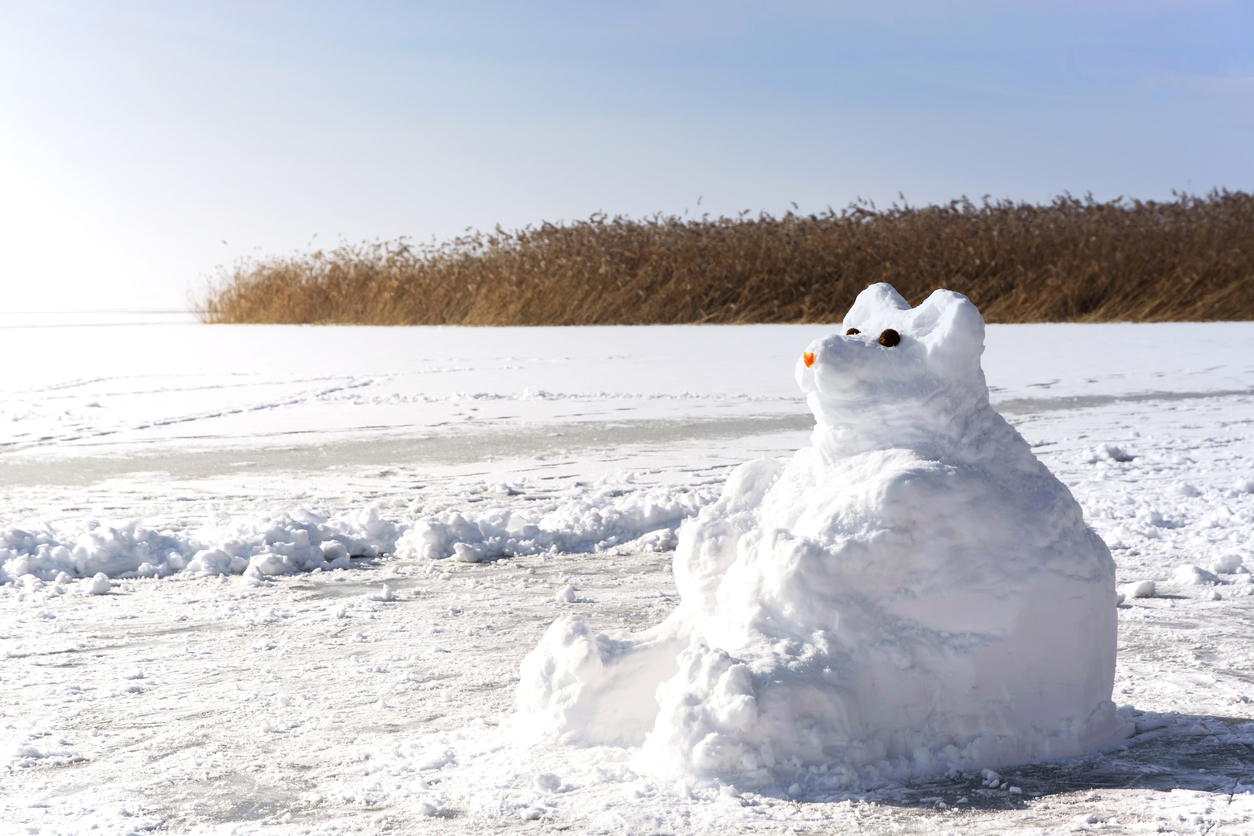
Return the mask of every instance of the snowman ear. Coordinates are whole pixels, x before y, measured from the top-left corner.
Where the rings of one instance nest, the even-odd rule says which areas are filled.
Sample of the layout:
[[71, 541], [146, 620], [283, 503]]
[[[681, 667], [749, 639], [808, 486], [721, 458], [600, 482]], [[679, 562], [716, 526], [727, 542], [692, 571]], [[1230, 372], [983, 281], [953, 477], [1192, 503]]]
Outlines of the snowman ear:
[[914, 337], [927, 346], [929, 354], [943, 354], [955, 361], [977, 361], [983, 350], [985, 328], [983, 319], [975, 305], [963, 294], [945, 290], [936, 290], [922, 303], [912, 311], [911, 332]]
[[855, 333], [871, 324], [888, 321], [896, 322], [901, 312], [910, 311], [910, 304], [888, 283], [878, 283], [865, 288], [858, 296], [844, 319], [842, 326], [845, 330], [854, 329]]

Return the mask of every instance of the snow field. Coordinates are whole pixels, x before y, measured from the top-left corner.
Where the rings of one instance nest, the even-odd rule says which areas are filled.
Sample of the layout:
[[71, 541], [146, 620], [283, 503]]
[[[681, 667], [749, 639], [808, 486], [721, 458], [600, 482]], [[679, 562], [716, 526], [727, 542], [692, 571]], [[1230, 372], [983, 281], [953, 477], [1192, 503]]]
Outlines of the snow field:
[[[1113, 548], [1122, 603], [1114, 694], [1135, 732], [1121, 747], [1063, 761], [999, 769], [996, 787], [979, 771], [904, 783], [891, 779], [855, 792], [837, 790], [808, 769], [759, 790], [660, 779], [633, 768], [623, 746], [517, 745], [510, 724], [521, 659], [562, 615], [581, 615], [598, 628], [638, 631], [662, 621], [678, 604], [670, 553], [633, 553], [626, 540], [584, 553], [538, 553], [482, 563], [385, 556], [350, 559], [350, 569], [267, 576], [113, 577], [100, 595], [79, 594], [94, 577], [21, 577], [0, 593], [0, 832], [67, 833], [247, 833], [512, 832], [522, 827], [593, 832], [734, 832], [1005, 833], [1109, 832], [1246, 833], [1254, 829], [1250, 787], [1254, 741], [1254, 601], [1245, 595], [1254, 533], [1254, 386], [1238, 341], [1171, 342], [1169, 326], [1138, 344], [1134, 326], [1076, 330], [1078, 342], [1068, 328], [1003, 328], [1003, 346], [1031, 348], [1033, 333], [1055, 334], [1041, 344], [1047, 363], [1015, 362], [1044, 374], [1012, 380], [990, 368], [996, 403], [1083, 507], [1085, 517]], [[766, 437], [647, 436], [611, 448], [580, 441], [571, 424], [546, 428], [564, 435], [514, 461], [455, 466], [400, 459], [392, 447], [363, 441], [360, 467], [324, 470], [318, 460], [190, 473], [149, 450], [132, 465], [151, 473], [75, 481], [95, 461], [65, 447], [46, 452], [41, 478], [0, 491], [0, 525], [28, 531], [49, 529], [69, 549], [93, 517], [120, 530], [137, 517], [150, 531], [185, 537], [227, 515], [247, 529], [304, 507], [328, 524], [370, 508], [401, 533], [449, 512], [498, 526], [505, 511], [537, 521], [563, 504], [598, 503], [686, 487], [713, 500], [734, 464], [760, 456], [786, 456], [805, 442], [794, 435]], [[1199, 585], [1176, 580], [1180, 566], [1195, 566], [1215, 577]], [[264, 450], [222, 452], [222, 462], [269, 461]], [[1149, 581], [1155, 586], [1149, 598], [1125, 594]], [[36, 460], [19, 452], [22, 474]], [[1093, 355], [1081, 365], [1061, 354]]]
[[[297, 470], [327, 465], [327, 449], [347, 442], [346, 463], [392, 465], [405, 454], [468, 461], [482, 460], [484, 445], [459, 445], [466, 436], [500, 430], [503, 438], [527, 436], [526, 446], [545, 450], [542, 437], [576, 433], [588, 424], [610, 432], [618, 422], [676, 421], [681, 423], [805, 415], [791, 372], [800, 347], [831, 332], [829, 326], [686, 326], [630, 328], [361, 328], [169, 324], [110, 328], [104, 341], [100, 329], [0, 328], [0, 355], [23, 358], [0, 375], [0, 484], [91, 484], [117, 471], [191, 469], [199, 478], [243, 462]], [[1251, 391], [1254, 331], [1248, 323], [989, 326], [984, 364], [995, 406], [1004, 411], [1033, 412], [1069, 398], [1095, 406], [1115, 398]], [[393, 438], [399, 444], [384, 446], [349, 442]], [[524, 455], [505, 444], [495, 455]]]
[[[462, 802], [444, 786], [441, 770], [455, 765], [454, 750], [438, 736], [491, 729], [508, 710], [517, 676], [516, 662], [501, 650], [519, 641], [532, 641], [565, 605], [553, 600], [553, 590], [572, 581], [595, 591], [602, 614], [630, 624], [668, 604], [664, 555], [623, 556], [609, 573], [597, 557], [536, 558], [481, 567], [449, 563], [433, 574], [421, 563], [372, 561], [366, 570], [335, 570], [254, 584], [242, 577], [139, 579], [122, 582], [100, 597], [55, 596], [44, 599], [5, 626], [4, 642], [9, 687], [46, 690], [61, 719], [51, 724], [29, 724], [24, 711], [6, 711], [0, 722], [13, 744], [0, 768], [23, 784], [54, 764], [81, 764], [101, 789], [73, 797], [82, 822], [108, 823], [117, 810], [106, 801], [120, 789], [137, 794], [131, 812], [142, 819], [153, 806], [181, 811], [164, 826], [179, 829], [232, 816], [246, 802], [245, 821], [273, 809], [272, 825], [287, 813], [300, 821], [354, 819], [358, 808], [401, 803], [411, 815], [442, 814]], [[15, 822], [14, 796], [6, 791], [0, 818]], [[69, 656], [84, 663], [50, 670], [43, 661]], [[543, 800], [553, 779], [540, 774], [534, 800]], [[56, 725], [78, 728], [73, 741], [57, 736]], [[319, 762], [315, 780], [289, 780]], [[420, 737], [408, 743], [398, 737], [420, 730]]]
[[[512, 714], [519, 658], [570, 605], [553, 600], [554, 591], [574, 585], [583, 601], [572, 609], [602, 624], [641, 630], [668, 613], [676, 602], [669, 554], [522, 557], [488, 564], [367, 559], [356, 569], [278, 577], [254, 585], [242, 577], [123, 579], [105, 596], [16, 600], [13, 586], [0, 602], [5, 658], [3, 737], [22, 752], [4, 751], [0, 818], [47, 831], [123, 833], [158, 824], [175, 833], [363, 833], [434, 826], [446, 832], [477, 832], [529, 821], [593, 832], [740, 832], [862, 829], [868, 832], [1045, 832], [1059, 828], [1240, 834], [1254, 822], [1249, 793], [1241, 789], [1242, 752], [1254, 739], [1246, 680], [1233, 674], [1254, 664], [1244, 633], [1254, 616], [1248, 597], [1208, 603], [1166, 580], [1163, 596], [1120, 608], [1122, 650], [1116, 686], [1140, 712], [1129, 749], [1079, 760], [999, 771], [1006, 787], [990, 788], [978, 772], [910, 786], [891, 782], [854, 794], [818, 790], [819, 782], [803, 774], [775, 794], [661, 781], [631, 769], [619, 747], [512, 746], [512, 731], [498, 729]], [[1058, 468], [1082, 488], [1089, 472]], [[1173, 566], [1141, 554], [1164, 577]], [[1110, 480], [1090, 484], [1097, 499]], [[1190, 516], [1181, 513], [1179, 533], [1189, 530]], [[386, 584], [395, 601], [379, 601]]]

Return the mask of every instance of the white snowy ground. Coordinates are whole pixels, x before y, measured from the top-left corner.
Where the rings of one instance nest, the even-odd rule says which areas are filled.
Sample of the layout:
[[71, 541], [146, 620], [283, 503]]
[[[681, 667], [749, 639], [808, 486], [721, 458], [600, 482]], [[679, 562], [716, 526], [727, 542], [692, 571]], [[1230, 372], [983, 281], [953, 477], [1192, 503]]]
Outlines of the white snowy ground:
[[[984, 366], [997, 405], [1071, 489], [1114, 551], [1123, 584], [1154, 580], [1157, 594], [1121, 605], [1117, 702], [1130, 708], [1138, 733], [1115, 752], [1004, 771], [997, 784], [978, 774], [826, 797], [659, 783], [631, 769], [630, 752], [611, 748], [518, 748], [508, 726], [519, 662], [557, 615], [584, 612], [598, 629], [655, 625], [676, 602], [667, 553], [680, 520], [715, 496], [729, 467], [757, 455], [786, 455], [806, 442], [812, 422], [791, 376], [796, 357], [823, 326], [481, 330], [197, 326], [186, 322], [108, 323], [0, 321], [0, 592], [0, 833], [320, 833], [540, 831], [647, 832], [1111, 832], [1254, 833], [1254, 584], [1235, 558], [1254, 566], [1254, 324], [989, 327]], [[423, 558], [417, 545], [434, 542], [450, 554], [460, 539], [464, 558], [506, 558], [478, 563]]]

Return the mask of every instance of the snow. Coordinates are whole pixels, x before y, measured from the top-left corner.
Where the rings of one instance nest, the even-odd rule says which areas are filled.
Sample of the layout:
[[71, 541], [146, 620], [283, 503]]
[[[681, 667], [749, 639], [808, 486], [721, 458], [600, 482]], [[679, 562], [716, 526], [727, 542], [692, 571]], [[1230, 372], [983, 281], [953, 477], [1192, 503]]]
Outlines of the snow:
[[1186, 564], [1178, 567], [1175, 572], [1173, 578], [1176, 583], [1182, 585], [1210, 585], [1219, 582], [1217, 576], [1195, 565]]
[[348, 566], [348, 557], [374, 556], [395, 550], [401, 528], [380, 518], [375, 507], [330, 519], [299, 507], [291, 511], [277, 511], [267, 515], [232, 515], [220, 512], [197, 528], [151, 527], [138, 518], [113, 527], [93, 517], [66, 525], [48, 521], [32, 528], [8, 527], [0, 531], [0, 583], [26, 577], [48, 580], [62, 575], [94, 578], [92, 588], [107, 591], [109, 577], [166, 576], [183, 570], [195, 575], [244, 574], [252, 578]]
[[1221, 555], [1221, 556], [1211, 564], [1211, 571], [1217, 574], [1234, 574], [1244, 571], [1244, 559], [1240, 554], [1232, 553]]
[[[796, 378], [817, 420], [811, 443], [789, 459], [758, 459], [735, 468], [718, 499], [681, 529], [673, 567], [681, 603], [664, 624], [642, 633], [597, 633], [581, 615], [558, 619], [522, 665], [518, 724], [555, 741], [638, 745], [637, 767], [673, 778], [721, 778], [752, 787], [776, 785], [803, 770], [819, 769], [806, 788], [845, 789], [890, 777], [900, 781], [1080, 754], [1123, 737], [1126, 725], [1111, 702], [1116, 652], [1115, 564], [1069, 492], [1032, 454], [1026, 442], [990, 406], [980, 363], [985, 323], [965, 296], [939, 290], [913, 310], [890, 286], [879, 284], [861, 293], [837, 334], [811, 344], [796, 365]], [[569, 586], [557, 598], [575, 600]]]
[[480, 562], [527, 554], [623, 549], [666, 550], [674, 546], [676, 528], [709, 500], [697, 491], [656, 489], [619, 496], [594, 493], [586, 498], [529, 509], [489, 509], [469, 514], [453, 510], [400, 523], [381, 518], [376, 506], [328, 518], [304, 507], [247, 514], [218, 513], [203, 524], [154, 527], [137, 518], [114, 526], [93, 518], [65, 523], [45, 521], [36, 527], [10, 527], [0, 530], [0, 584], [26, 576], [49, 580], [64, 572], [73, 578], [96, 574], [108, 578], [166, 576], [183, 571], [195, 575], [242, 574], [252, 578], [348, 567], [351, 558], [393, 553], [402, 558], [456, 559], [465, 562]]
[[1122, 592], [1128, 599], [1141, 598], [1153, 598], [1156, 592], [1156, 586], [1154, 580], [1142, 580], [1127, 584], [1122, 588]]
[[[634, 764], [633, 747], [543, 740], [521, 747], [511, 723], [522, 661], [559, 617], [583, 617], [592, 636], [618, 629], [638, 634], [664, 621], [680, 605], [673, 563], [676, 519], [640, 509], [682, 507], [685, 520], [717, 501], [734, 468], [747, 460], [786, 458], [810, 444], [814, 421], [792, 376], [799, 354], [832, 327], [521, 329], [222, 328], [175, 324], [0, 328], [4, 356], [23, 358], [0, 372], [0, 530], [27, 532], [18, 556], [38, 560], [39, 542], [70, 551], [95, 531], [94, 566], [9, 575], [0, 596], [0, 832], [374, 833], [435, 827], [445, 832], [558, 828], [595, 832], [1065, 832], [1079, 830], [1245, 833], [1254, 828], [1254, 707], [1250, 560], [1254, 510], [1254, 324], [988, 326], [983, 363], [992, 403], [1067, 488], [1113, 553], [1119, 590], [1153, 581], [1155, 594], [1110, 604], [1120, 623], [1113, 697], [1135, 732], [1120, 744], [1071, 758], [999, 768], [996, 788], [975, 771], [829, 788], [808, 769], [761, 788], [663, 778]], [[488, 542], [506, 512], [546, 533], [531, 551], [477, 563], [384, 552], [422, 524], [461, 514]], [[362, 554], [289, 575], [201, 574], [167, 561], [239, 542], [241, 558], [300, 554], [297, 531], [309, 531], [309, 544], [361, 542]], [[167, 562], [169, 572], [139, 573], [135, 542]], [[1175, 581], [1178, 566], [1195, 566], [1216, 578], [1201, 587]], [[587, 537], [567, 540], [545, 519], [587, 522]], [[369, 535], [360, 522], [372, 507], [388, 535]], [[99, 571], [110, 585], [102, 595], [80, 594]], [[607, 509], [600, 529], [588, 509]], [[553, 599], [569, 585], [576, 601]]]
[[395, 547], [399, 557], [422, 557], [436, 560], [452, 557], [459, 561], [475, 563], [516, 556], [550, 552], [603, 551], [611, 549], [666, 550], [674, 547], [677, 528], [710, 499], [700, 492], [678, 492], [662, 489], [628, 493], [612, 490], [592, 493], [586, 500], [570, 501], [536, 514], [505, 508], [468, 515], [452, 510], [420, 521], [400, 538]]
[[[106, 574], [98, 571], [92, 578], [84, 578], [80, 581], [79, 588], [84, 595], [99, 595], [108, 593], [112, 588], [112, 584]], [[21, 576], [24, 580], [38, 577], [34, 572], [28, 572]], [[32, 584], [27, 584], [27, 590], [38, 589]]]

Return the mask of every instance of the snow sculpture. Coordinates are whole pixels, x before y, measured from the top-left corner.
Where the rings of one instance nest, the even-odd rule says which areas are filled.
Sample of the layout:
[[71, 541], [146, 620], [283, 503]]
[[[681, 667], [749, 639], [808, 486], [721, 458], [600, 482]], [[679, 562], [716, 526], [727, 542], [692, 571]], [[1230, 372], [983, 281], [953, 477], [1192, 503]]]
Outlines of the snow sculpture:
[[788, 460], [752, 460], [733, 471], [719, 500], [682, 527], [673, 568], [682, 603], [663, 624], [637, 635], [597, 634], [581, 615], [559, 619], [524, 661], [517, 698], [521, 729], [568, 742], [640, 745], [637, 761], [656, 770], [761, 784], [819, 775], [832, 786], [878, 777], [917, 777], [956, 768], [977, 769], [1080, 753], [1115, 739], [1123, 729], [1111, 698], [1116, 652], [1115, 571], [1109, 550], [1085, 522], [1072, 494], [1036, 459], [1022, 437], [991, 408], [980, 362], [985, 325], [973, 303], [959, 294], [939, 289], [914, 310], [886, 283], [862, 291], [837, 334], [812, 344], [797, 362], [796, 377], [817, 420], [812, 443]]

